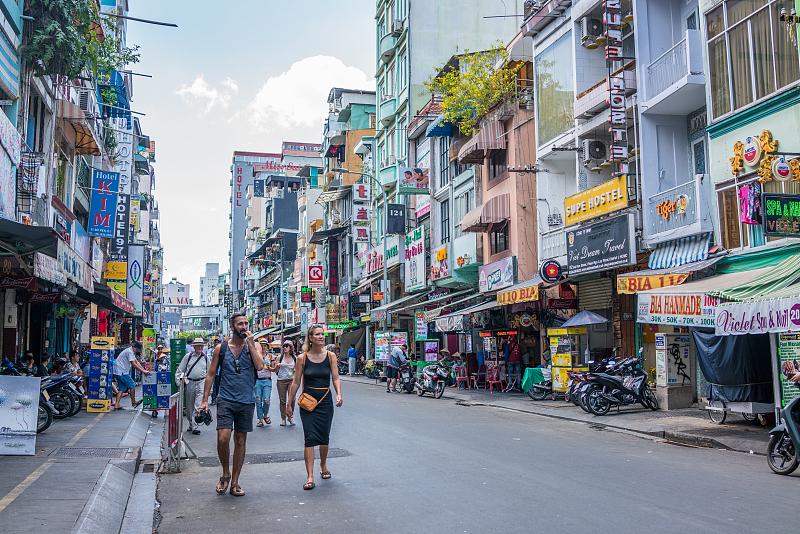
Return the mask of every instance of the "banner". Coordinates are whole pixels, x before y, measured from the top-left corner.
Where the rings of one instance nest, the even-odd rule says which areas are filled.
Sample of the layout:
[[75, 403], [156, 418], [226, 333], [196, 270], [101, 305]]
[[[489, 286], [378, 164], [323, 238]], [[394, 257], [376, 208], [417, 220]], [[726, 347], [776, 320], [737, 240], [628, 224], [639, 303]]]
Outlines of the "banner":
[[678, 326], [715, 327], [715, 316], [720, 299], [698, 293], [672, 294], [662, 294], [638, 293], [637, 322], [649, 324], [662, 324]]
[[130, 196], [120, 196], [117, 203], [115, 215], [113, 233], [111, 242], [109, 246], [109, 260], [127, 262], [129, 240], [130, 236]]
[[679, 285], [685, 282], [688, 277], [688, 273], [683, 273], [679, 274], [649, 275], [638, 276], [636, 275], [617, 275], [617, 292], [620, 294], [635, 294], [641, 291], [646, 291], [675, 285]]
[[733, 335], [788, 332], [800, 332], [800, 298], [796, 297], [765, 300], [737, 303], [726, 303], [721, 305], [716, 309], [715, 322], [715, 335]]
[[426, 253], [425, 244], [424, 227], [420, 226], [413, 230], [405, 236], [405, 277], [404, 284], [406, 292], [411, 292], [426, 288], [427, 283], [426, 270]]
[[142, 315], [143, 299], [144, 263], [144, 245], [130, 245], [128, 251], [128, 258], [127, 287], [126, 298], [132, 302], [134, 307], [134, 311], [136, 315]]
[[117, 208], [120, 176], [118, 172], [107, 172], [94, 169], [92, 173], [92, 186], [88, 227], [88, 234], [92, 236], [110, 238], [114, 236], [115, 213]]

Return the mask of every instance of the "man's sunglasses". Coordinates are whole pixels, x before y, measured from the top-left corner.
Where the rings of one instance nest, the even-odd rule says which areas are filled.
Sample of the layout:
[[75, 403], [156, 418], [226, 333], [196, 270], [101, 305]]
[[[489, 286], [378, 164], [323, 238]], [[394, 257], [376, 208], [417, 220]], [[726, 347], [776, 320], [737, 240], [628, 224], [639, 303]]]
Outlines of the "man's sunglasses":
[[241, 374], [241, 369], [240, 364], [238, 358], [233, 360], [234, 369], [236, 373], [237, 374]]

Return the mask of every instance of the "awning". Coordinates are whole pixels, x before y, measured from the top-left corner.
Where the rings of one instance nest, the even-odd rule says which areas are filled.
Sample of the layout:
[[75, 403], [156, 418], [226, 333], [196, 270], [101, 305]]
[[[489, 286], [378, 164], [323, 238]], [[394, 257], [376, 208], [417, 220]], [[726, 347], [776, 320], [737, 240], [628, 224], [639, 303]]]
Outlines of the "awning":
[[[730, 286], [706, 291], [707, 294], [729, 301], [739, 301], [770, 297], [774, 292], [785, 289], [800, 280], [800, 255], [787, 258], [772, 268], [767, 268], [755, 278]], [[750, 273], [758, 271], [745, 271]]]
[[506, 148], [506, 141], [505, 134], [502, 123], [494, 117], [483, 121], [479, 131], [468, 141], [463, 146], [458, 153], [458, 158], [461, 163], [482, 163], [484, 156], [486, 150], [497, 150]]
[[445, 137], [452, 136], [453, 132], [453, 125], [445, 120], [444, 115], [438, 115], [427, 128], [425, 132], [425, 137]]
[[134, 304], [112, 289], [107, 285], [102, 283], [94, 282], [93, 287], [94, 291], [91, 295], [91, 301], [101, 307], [113, 312], [123, 315], [132, 314], [134, 311]]
[[349, 186], [340, 188], [334, 189], [321, 193], [317, 199], [315, 204], [323, 204], [332, 202], [341, 199], [345, 197], [349, 194], [351, 190]]
[[[439, 297], [418, 302], [397, 310], [397, 312], [413, 309], [438, 302], [447, 299], [452, 298], [463, 295], [475, 290], [472, 289], [463, 290], [448, 294], [439, 296]], [[435, 293], [439, 289], [433, 289], [429, 294]]]
[[703, 261], [708, 257], [708, 251], [711, 238], [711, 233], [685, 237], [658, 246], [649, 257], [648, 266], [651, 269], [660, 269], [677, 267], [689, 263]]
[[681, 284], [653, 289], [639, 292], [639, 296], [654, 295], [666, 295], [685, 294], [700, 295], [711, 294], [727, 290], [748, 283], [772, 270], [771, 268], [764, 268], [751, 271], [747, 271], [735, 273], [720, 274]]
[[539, 275], [535, 275], [532, 279], [519, 283], [508, 288], [498, 291], [496, 297], [498, 304], [503, 305], [536, 301], [539, 299], [539, 286], [544, 282]]
[[317, 244], [321, 244], [325, 242], [329, 237], [337, 236], [344, 233], [348, 230], [348, 226], [341, 226], [328, 229], [320, 230], [315, 231], [311, 237], [309, 243]]
[[494, 300], [488, 300], [457, 311], [446, 315], [441, 316], [438, 318], [454, 317], [452, 316], [466, 315], [483, 311], [494, 308], [500, 305]]
[[634, 294], [641, 291], [682, 284], [694, 273], [702, 271], [711, 267], [725, 257], [721, 255], [696, 262], [687, 263], [675, 268], [651, 269], [617, 275], [617, 292], [621, 294]]
[[258, 339], [265, 336], [273, 333], [277, 331], [279, 327], [272, 327], [258, 332], [253, 335], [254, 339]]
[[75, 151], [77, 154], [90, 155], [101, 155], [101, 151], [92, 129], [88, 122], [85, 114], [80, 107], [68, 100], [63, 99], [59, 99], [57, 110], [59, 118], [70, 123], [75, 132]]
[[492, 225], [510, 219], [510, 194], [504, 193], [495, 196], [489, 199], [481, 206], [475, 208], [467, 213], [460, 222], [460, 227], [463, 232], [487, 232]]
[[489, 300], [449, 314], [441, 316], [435, 319], [435, 323], [437, 331], [442, 332], [446, 332], [466, 330], [468, 325], [465, 320], [469, 314], [478, 312], [500, 306], [495, 300]]
[[787, 258], [800, 254], [800, 239], [794, 238], [786, 238], [772, 241], [753, 249], [745, 249], [731, 253], [722, 260], [717, 266], [717, 272], [724, 273], [730, 273], [762, 268], [776, 265]]
[[[399, 306], [404, 303], [417, 298], [423, 297], [426, 295], [423, 293], [415, 293], [401, 298], [389, 303], [370, 310], [370, 315], [374, 316], [375, 315], [382, 316], [384, 311], [388, 311]], [[380, 320], [373, 317], [373, 321]]]
[[55, 258], [57, 253], [58, 236], [52, 228], [45, 226], [26, 225], [4, 218], [0, 218], [0, 255], [12, 255], [27, 256], [32, 255], [36, 252], [40, 252]]
[[425, 311], [425, 320], [429, 322], [438, 317], [443, 309], [452, 307], [463, 303], [484, 296], [479, 293], [474, 293], [466, 297], [434, 309], [434, 310]]

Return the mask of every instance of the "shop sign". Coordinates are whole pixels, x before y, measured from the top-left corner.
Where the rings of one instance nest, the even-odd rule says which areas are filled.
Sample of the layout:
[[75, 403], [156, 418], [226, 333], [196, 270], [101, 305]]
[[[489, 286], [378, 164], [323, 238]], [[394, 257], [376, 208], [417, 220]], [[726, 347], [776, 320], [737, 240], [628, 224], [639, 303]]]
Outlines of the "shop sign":
[[517, 313], [512, 316], [511, 326], [517, 328], [521, 327], [526, 328], [533, 328], [537, 330], [539, 329], [539, 321], [537, 316], [533, 314], [529, 313]]
[[570, 226], [586, 220], [609, 214], [627, 207], [628, 203], [626, 176], [619, 176], [599, 185], [566, 198], [564, 202], [566, 217], [566, 226]]
[[670, 294], [660, 294], [638, 293], [637, 322], [651, 324], [663, 324], [676, 326], [715, 327], [715, 316], [719, 302], [718, 298], [698, 293]]
[[93, 280], [90, 269], [87, 263], [79, 257], [77, 253], [65, 242], [59, 240], [57, 244], [57, 255], [61, 270], [66, 274], [68, 280], [73, 282], [77, 285], [90, 293], [94, 293], [93, 286]]
[[369, 243], [369, 228], [367, 227], [357, 226], [353, 225], [352, 230], [352, 237], [354, 243]]
[[428, 337], [428, 324], [425, 318], [424, 312], [415, 312], [415, 341], [425, 341]]
[[800, 195], [788, 195], [769, 193], [763, 194], [763, 215], [764, 233], [767, 236], [784, 237], [796, 237], [800, 236]]
[[308, 278], [310, 287], [323, 287], [324, 283], [324, 274], [323, 276], [324, 269], [322, 265], [309, 265], [308, 270]]
[[30, 294], [28, 301], [30, 303], [56, 303], [61, 301], [61, 295], [60, 291], [55, 293], [36, 293]]
[[784, 156], [780, 156], [773, 161], [772, 170], [774, 179], [782, 182], [786, 182], [791, 178], [792, 174], [792, 169], [790, 164]]
[[107, 286], [125, 298], [127, 294], [127, 281], [108, 281]]
[[503, 305], [508, 305], [525, 302], [538, 301], [539, 297], [539, 284], [498, 292], [497, 299], [498, 304]]
[[105, 256], [103, 251], [97, 242], [93, 241], [92, 244], [92, 268], [94, 280], [98, 282], [102, 279], [103, 271], [103, 265], [105, 260]]
[[388, 361], [392, 348], [408, 344], [407, 333], [405, 332], [375, 332], [375, 359], [381, 361]]
[[516, 274], [516, 256], [511, 256], [479, 268], [479, 292], [485, 292], [494, 291], [512, 286], [515, 282]]
[[[400, 243], [399, 236], [395, 235], [391, 235], [383, 239], [386, 239], [387, 258], [386, 263], [387, 269], [399, 264], [400, 262]], [[367, 275], [372, 275], [383, 269], [384, 260], [383, 257], [383, 243], [372, 248], [369, 254], [366, 267], [367, 269]]]
[[130, 197], [126, 195], [120, 196], [117, 203], [113, 235], [109, 247], [109, 258], [114, 261], [127, 261], [128, 247], [130, 236]]
[[96, 169], [92, 170], [92, 186], [88, 230], [88, 235], [109, 238], [114, 235], [115, 211], [117, 207], [120, 182], [120, 173], [102, 171]]
[[800, 396], [800, 388], [796, 387], [796, 383], [790, 382], [791, 377], [800, 372], [800, 334], [780, 334], [778, 337], [778, 365], [780, 369], [781, 401], [781, 406], [784, 407], [795, 398]]
[[548, 298], [547, 303], [547, 309], [560, 310], [572, 310], [577, 309], [577, 299], [552, 298]]
[[[628, 173], [628, 151], [626, 97], [626, 86], [623, 72], [616, 69], [616, 65], [624, 61], [622, 4], [621, 0], [607, 0], [603, 3], [604, 11], [603, 16], [604, 34], [606, 38], [605, 49], [605, 58], [609, 65], [607, 83], [609, 93], [607, 101], [610, 109], [608, 119], [611, 141], [609, 158], [612, 163], [612, 176], [618, 177]], [[615, 70], [618, 74], [612, 75]]]
[[450, 276], [448, 253], [448, 243], [434, 250], [431, 259], [431, 280], [436, 280], [445, 278]]
[[543, 281], [550, 283], [558, 282], [562, 275], [562, 267], [558, 261], [551, 259], [543, 262], [539, 270], [539, 274]]
[[774, 299], [735, 303], [726, 303], [719, 306], [716, 310], [715, 335], [734, 335], [791, 332], [800, 332], [800, 298], [796, 297]]
[[126, 297], [134, 304], [134, 308], [137, 315], [141, 315], [143, 307], [143, 289], [144, 267], [144, 245], [135, 245], [129, 247], [129, 255], [127, 279], [127, 288]]
[[328, 239], [328, 281], [327, 288], [330, 295], [339, 295], [339, 241], [336, 239]]
[[427, 284], [426, 271], [426, 261], [424, 227], [419, 226], [405, 235], [405, 259], [404, 263], [405, 271], [405, 277], [404, 284], [406, 292], [413, 292], [425, 288]]
[[58, 260], [42, 253], [37, 252], [34, 256], [34, 275], [38, 278], [61, 286], [65, 286], [67, 282], [67, 277], [60, 267]]
[[110, 280], [120, 280], [124, 281], [127, 277], [127, 262], [110, 261], [106, 263], [105, 279]]
[[[735, 142], [733, 148], [733, 156], [729, 159], [732, 176], [737, 176], [743, 172], [745, 166], [758, 169], [759, 182], [763, 183], [774, 180], [774, 164], [778, 158], [776, 153], [780, 142], [773, 140], [772, 133], [768, 130], [763, 130], [759, 136], [748, 136], [741, 140]], [[790, 168], [796, 179], [800, 178], [800, 165], [789, 162]]]
[[372, 298], [373, 302], [382, 302], [384, 298], [384, 292], [382, 291], [376, 291], [372, 293]]
[[334, 323], [328, 323], [325, 327], [329, 330], [343, 330], [356, 327], [359, 325], [358, 321], [346, 321], [348, 322]]
[[575, 275], [601, 271], [634, 264], [636, 259], [634, 232], [634, 220], [632, 214], [628, 214], [566, 232], [569, 275]]
[[439, 346], [438, 340], [426, 340], [424, 343], [424, 354], [426, 362], [434, 362], [438, 360]]
[[633, 294], [644, 291], [681, 284], [685, 282], [689, 275], [685, 273], [679, 274], [650, 275], [636, 276], [637, 275], [628, 276], [619, 275], [617, 278], [617, 292], [620, 294]]
[[475, 234], [468, 233], [459, 237], [452, 242], [452, 255], [453, 261], [449, 262], [450, 269], [459, 269], [479, 262], [477, 251], [477, 242]]
[[406, 232], [405, 227], [405, 204], [387, 204], [387, 213], [386, 234], [403, 234]]
[[0, 288], [7, 289], [36, 289], [36, 278], [32, 276], [28, 277], [16, 277], [4, 276], [0, 278]]

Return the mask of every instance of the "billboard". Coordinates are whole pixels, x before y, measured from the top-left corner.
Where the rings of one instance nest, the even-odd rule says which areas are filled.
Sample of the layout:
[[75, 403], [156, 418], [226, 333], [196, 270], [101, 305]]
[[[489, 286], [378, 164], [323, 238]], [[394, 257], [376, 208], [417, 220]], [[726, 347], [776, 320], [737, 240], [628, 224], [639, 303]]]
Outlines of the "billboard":
[[405, 271], [405, 290], [408, 292], [416, 291], [425, 288], [427, 284], [426, 269], [426, 256], [424, 227], [420, 226], [405, 235], [405, 259], [404, 263]]
[[430, 181], [428, 168], [414, 167], [401, 167], [398, 178], [398, 194], [420, 194], [425, 195], [430, 194]]
[[126, 298], [132, 302], [134, 306], [135, 315], [142, 315], [143, 297], [144, 265], [144, 245], [131, 245], [128, 250], [127, 290], [126, 294]]

